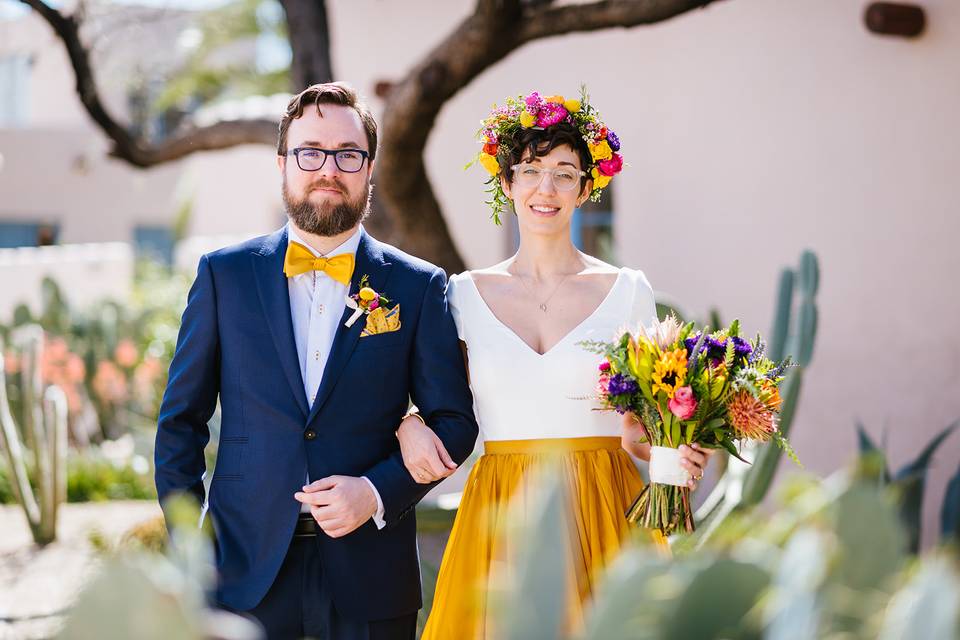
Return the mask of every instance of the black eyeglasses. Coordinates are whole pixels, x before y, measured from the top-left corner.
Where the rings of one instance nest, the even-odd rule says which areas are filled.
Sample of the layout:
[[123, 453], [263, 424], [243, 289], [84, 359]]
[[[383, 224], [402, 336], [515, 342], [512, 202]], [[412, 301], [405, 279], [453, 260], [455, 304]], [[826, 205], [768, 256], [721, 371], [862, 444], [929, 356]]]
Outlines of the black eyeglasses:
[[358, 149], [345, 149], [331, 150], [308, 147], [300, 147], [289, 150], [285, 155], [290, 156], [295, 156], [299, 168], [304, 171], [317, 171], [323, 167], [328, 156], [333, 156], [336, 165], [339, 170], [346, 173], [354, 173], [361, 170], [365, 161], [369, 156], [368, 152]]

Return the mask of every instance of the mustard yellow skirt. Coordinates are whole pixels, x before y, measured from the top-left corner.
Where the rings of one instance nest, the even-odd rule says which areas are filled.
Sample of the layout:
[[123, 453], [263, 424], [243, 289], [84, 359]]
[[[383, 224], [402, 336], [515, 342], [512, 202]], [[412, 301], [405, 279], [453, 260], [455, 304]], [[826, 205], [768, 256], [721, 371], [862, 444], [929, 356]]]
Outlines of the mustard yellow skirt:
[[[531, 480], [541, 470], [562, 474], [571, 501], [572, 519], [570, 548], [573, 557], [567, 562], [569, 594], [565, 627], [576, 630], [582, 623], [583, 611], [601, 571], [615, 556], [634, 528], [623, 515], [644, 485], [630, 455], [621, 448], [620, 437], [585, 437], [580, 438], [501, 441], [485, 442], [485, 452], [474, 466], [467, 481], [439, 571], [432, 607], [422, 640], [444, 640], [454, 638], [495, 638], [497, 611], [489, 601], [504, 563], [510, 566], [511, 532], [515, 531], [517, 514], [526, 513], [524, 505], [530, 496]], [[666, 540], [656, 532], [649, 533], [660, 553], [668, 553]]]

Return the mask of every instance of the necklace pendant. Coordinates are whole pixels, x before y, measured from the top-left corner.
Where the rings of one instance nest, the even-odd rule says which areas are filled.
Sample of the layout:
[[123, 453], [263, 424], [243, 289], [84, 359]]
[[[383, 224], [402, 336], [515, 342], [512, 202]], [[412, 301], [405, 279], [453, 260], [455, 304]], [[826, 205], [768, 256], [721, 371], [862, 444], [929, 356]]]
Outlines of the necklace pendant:
[[541, 303], [539, 306], [542, 312], [546, 313], [547, 311], [547, 307], [545, 303]]

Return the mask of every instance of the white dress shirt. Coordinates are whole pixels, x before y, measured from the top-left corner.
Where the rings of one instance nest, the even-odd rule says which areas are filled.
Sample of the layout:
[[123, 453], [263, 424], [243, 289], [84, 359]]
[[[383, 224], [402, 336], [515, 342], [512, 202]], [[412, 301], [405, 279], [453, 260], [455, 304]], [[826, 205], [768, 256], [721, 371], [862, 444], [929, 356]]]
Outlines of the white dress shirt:
[[[291, 317], [301, 372], [308, 404], [312, 406], [319, 388], [349, 291], [349, 287], [329, 277], [324, 271], [311, 271], [288, 278]], [[355, 257], [361, 237], [362, 225], [349, 239], [325, 255], [329, 257], [349, 253]], [[374, 484], [363, 476], [375, 495], [377, 503], [377, 513], [372, 517], [379, 530], [385, 526], [382, 500]], [[288, 241], [300, 243], [318, 257], [323, 257], [298, 236], [293, 225], [287, 224]], [[309, 505], [303, 504], [300, 512], [310, 512]]]

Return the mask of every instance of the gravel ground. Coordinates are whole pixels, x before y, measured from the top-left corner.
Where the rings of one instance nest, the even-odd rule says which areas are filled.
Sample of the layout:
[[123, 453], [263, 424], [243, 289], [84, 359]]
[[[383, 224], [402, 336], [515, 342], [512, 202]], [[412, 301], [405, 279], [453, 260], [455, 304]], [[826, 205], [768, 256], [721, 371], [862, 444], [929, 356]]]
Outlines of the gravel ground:
[[90, 541], [90, 533], [97, 532], [113, 543], [132, 526], [161, 514], [159, 506], [153, 501], [112, 501], [99, 503], [66, 504], [61, 508], [57, 541], [43, 548], [34, 545], [23, 513], [18, 505], [0, 505], [0, 640], [51, 638], [55, 634], [62, 620], [62, 613], [71, 603], [81, 587], [97, 566], [97, 553]]
[[[90, 541], [91, 534], [100, 534], [107, 542], [115, 542], [134, 525], [161, 515], [159, 506], [153, 501], [113, 501], [109, 502], [68, 504], [61, 507], [57, 541], [43, 548], [34, 545], [22, 511], [17, 505], [0, 505], [0, 640], [35, 640], [53, 638], [62, 622], [64, 612], [70, 605], [84, 584], [95, 572], [98, 562], [98, 553]], [[418, 536], [428, 602], [447, 537], [447, 531], [429, 531]]]

